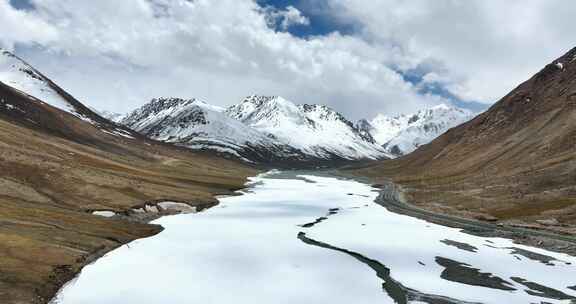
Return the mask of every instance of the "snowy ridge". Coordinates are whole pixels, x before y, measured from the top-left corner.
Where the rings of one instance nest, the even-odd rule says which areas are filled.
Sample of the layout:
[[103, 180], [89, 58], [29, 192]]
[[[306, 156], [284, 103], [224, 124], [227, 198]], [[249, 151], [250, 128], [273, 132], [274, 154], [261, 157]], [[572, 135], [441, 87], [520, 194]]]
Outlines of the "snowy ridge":
[[324, 105], [297, 105], [281, 97], [275, 96], [249, 96], [242, 102], [226, 110], [227, 114], [249, 126], [262, 132], [270, 134], [284, 143], [302, 151], [306, 154], [317, 158], [326, 159], [333, 157], [337, 157], [350, 160], [361, 159], [379, 159], [387, 156], [385, 151], [377, 145], [372, 137], [364, 135], [349, 121], [340, 114]]
[[225, 142], [235, 145], [241, 145], [247, 143], [267, 142], [268, 138], [221, 113], [224, 109], [209, 105], [196, 99], [164, 98], [157, 98], [124, 118], [121, 123], [140, 132], [159, 140], [170, 142], [181, 142], [193, 136], [196, 141], [209, 140], [217, 142]]
[[362, 130], [362, 132], [371, 134], [379, 145], [380, 143], [388, 152], [398, 156], [407, 154], [415, 150], [419, 147], [430, 142], [440, 135], [452, 128], [466, 122], [474, 117], [473, 113], [467, 110], [442, 104], [408, 115], [404, 114], [392, 117], [379, 114], [371, 121], [362, 120], [357, 123], [357, 127]]
[[10, 52], [0, 49], [0, 81], [7, 85], [54, 107], [74, 115], [86, 121], [92, 122], [90, 118], [78, 112], [75, 106], [54, 89], [49, 79], [44, 76], [31, 66]]
[[[32, 103], [45, 104], [70, 114], [82, 120], [91, 124], [103, 132], [118, 137], [133, 139], [136, 133], [131, 130], [116, 124], [105, 118], [96, 111], [87, 107], [78, 101], [30, 65], [15, 55], [7, 51], [0, 48], [0, 83], [6, 86], [20, 94], [27, 97], [26, 100]], [[0, 100], [6, 110], [16, 110], [20, 111], [22, 115], [26, 116], [26, 111], [16, 107], [4, 100]]]

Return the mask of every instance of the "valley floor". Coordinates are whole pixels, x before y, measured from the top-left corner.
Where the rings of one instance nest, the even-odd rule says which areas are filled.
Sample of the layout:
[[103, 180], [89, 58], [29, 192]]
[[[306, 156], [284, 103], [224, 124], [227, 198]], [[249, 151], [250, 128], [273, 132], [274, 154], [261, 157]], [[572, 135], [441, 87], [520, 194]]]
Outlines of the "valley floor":
[[377, 185], [381, 190], [379, 197], [376, 200], [377, 203], [394, 212], [407, 215], [445, 226], [463, 229], [464, 232], [474, 235], [485, 237], [499, 237], [511, 239], [517, 243], [576, 256], [576, 238], [573, 234], [569, 234], [559, 231], [540, 229], [542, 228], [489, 223], [470, 218], [466, 218], [461, 216], [456, 212], [435, 211], [423, 208], [413, 205], [406, 201], [402, 188], [391, 182]]
[[[60, 291], [56, 299], [59, 304], [188, 303], [323, 303], [410, 303], [415, 302], [438, 303], [564, 303], [576, 299], [576, 288], [573, 275], [576, 268], [576, 257], [513, 243], [507, 229], [446, 216], [421, 213], [400, 203], [401, 193], [391, 183], [375, 188], [369, 182], [335, 177], [331, 171], [274, 171], [250, 178], [248, 189], [239, 192], [243, 195], [222, 198], [219, 205], [199, 213], [165, 217], [153, 222], [166, 228], [161, 234], [123, 246], [84, 269], [76, 279]], [[151, 272], [155, 275], [154, 288], [142, 288], [149, 285]], [[461, 225], [464, 230], [447, 227]]]

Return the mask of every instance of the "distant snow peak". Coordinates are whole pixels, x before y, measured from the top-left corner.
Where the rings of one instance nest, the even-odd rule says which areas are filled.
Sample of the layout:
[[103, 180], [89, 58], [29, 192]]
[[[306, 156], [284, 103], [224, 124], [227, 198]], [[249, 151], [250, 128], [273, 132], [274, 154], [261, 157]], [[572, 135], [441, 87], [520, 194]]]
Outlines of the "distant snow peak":
[[397, 155], [403, 155], [412, 152], [420, 146], [428, 143], [451, 128], [461, 124], [473, 118], [473, 113], [467, 110], [444, 104], [440, 104], [429, 108], [421, 110], [411, 114], [403, 114], [392, 117], [380, 114], [375, 117], [372, 121], [358, 121], [357, 126], [362, 132], [371, 134], [378, 144], [382, 145], [388, 152]]
[[372, 137], [363, 134], [348, 120], [341, 114], [326, 106], [322, 105], [309, 104], [297, 105], [279, 96], [260, 96], [252, 95], [243, 100], [240, 104], [227, 108], [226, 113], [231, 117], [237, 119], [261, 132], [270, 134], [284, 143], [302, 151], [306, 154], [319, 158], [337, 157], [347, 159], [377, 159], [387, 156], [384, 150], [376, 144]]
[[280, 125], [283, 120], [294, 120], [294, 122], [302, 123], [306, 123], [302, 116], [298, 107], [293, 103], [279, 96], [263, 96], [253, 95], [244, 99], [241, 103], [232, 106], [227, 109], [226, 112], [231, 118], [238, 120], [250, 125], [261, 123]]

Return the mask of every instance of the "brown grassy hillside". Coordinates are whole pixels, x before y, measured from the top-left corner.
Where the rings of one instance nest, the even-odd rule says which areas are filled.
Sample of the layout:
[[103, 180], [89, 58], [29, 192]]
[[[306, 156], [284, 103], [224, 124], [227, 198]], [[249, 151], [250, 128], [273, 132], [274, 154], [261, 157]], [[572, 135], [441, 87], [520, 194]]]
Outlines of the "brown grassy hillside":
[[38, 101], [22, 93], [0, 83], [0, 303], [45, 303], [59, 287], [84, 265], [96, 257], [131, 240], [152, 235], [160, 231], [160, 227], [91, 215], [88, 211], [102, 209], [122, 211], [149, 201], [163, 199], [185, 201], [194, 204], [214, 203], [214, 195], [228, 193], [243, 186], [246, 176], [256, 174], [254, 170], [237, 163], [208, 155], [197, 154], [145, 139], [126, 130], [133, 138], [109, 134], [117, 126], [102, 119], [94, 125]]
[[487, 111], [466, 124], [452, 129], [429, 144], [402, 158], [359, 169], [355, 173], [379, 180], [390, 178], [405, 187], [412, 203], [430, 210], [486, 219], [494, 217], [501, 221], [523, 222], [532, 225], [548, 224], [548, 228], [575, 233], [576, 221], [576, 48], [550, 64], [499, 101]]

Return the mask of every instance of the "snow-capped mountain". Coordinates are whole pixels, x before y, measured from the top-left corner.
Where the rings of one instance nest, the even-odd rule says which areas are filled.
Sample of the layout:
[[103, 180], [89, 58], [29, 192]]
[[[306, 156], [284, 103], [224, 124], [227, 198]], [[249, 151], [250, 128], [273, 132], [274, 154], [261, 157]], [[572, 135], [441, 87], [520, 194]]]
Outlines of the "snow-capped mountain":
[[404, 114], [393, 117], [379, 115], [371, 121], [361, 120], [355, 125], [339, 113], [324, 105], [297, 105], [281, 97], [275, 96], [258, 96], [254, 95], [246, 98], [240, 103], [226, 109], [213, 106], [196, 99], [164, 98], [155, 99], [123, 118], [120, 123], [151, 138], [184, 146], [198, 150], [209, 150], [221, 152], [255, 162], [323, 160], [361, 160], [389, 158], [406, 154], [427, 143], [448, 130], [472, 118], [473, 114], [469, 111], [449, 106], [443, 104], [408, 115]]
[[225, 110], [228, 115], [261, 132], [273, 135], [277, 139], [286, 144], [302, 151], [306, 154], [321, 159], [339, 158], [346, 159], [377, 159], [386, 156], [385, 151], [378, 146], [373, 138], [368, 134], [363, 134], [348, 120], [344, 116], [324, 105], [297, 105], [281, 97], [250, 96], [239, 104]]
[[91, 120], [90, 115], [85, 115], [83, 106], [77, 102], [72, 100], [58, 87], [50, 80], [24, 61], [8, 51], [0, 49], [0, 81], [9, 86], [26, 94], [35, 98], [39, 101], [69, 113], [85, 120]]
[[336, 112], [324, 106], [314, 105], [304, 105], [298, 106], [280, 97], [270, 97], [250, 96], [239, 104], [226, 109], [216, 107], [195, 99], [165, 98], [155, 99], [122, 119], [122, 124], [152, 138], [200, 150], [213, 150], [230, 154], [247, 160], [259, 162], [284, 161], [318, 161], [376, 159], [387, 157], [384, 149], [377, 145], [371, 136], [361, 134], [352, 123]]
[[0, 48], [0, 83], [15, 93], [24, 97], [17, 100], [27, 100], [29, 104], [24, 104], [16, 105], [7, 100], [0, 99], [0, 106], [11, 111], [12, 116], [16, 116], [15, 112], [19, 112], [19, 116], [26, 117], [26, 120], [41, 125], [41, 120], [48, 120], [45, 116], [32, 117], [33, 113], [37, 113], [36, 105], [42, 107], [58, 109], [72, 115], [77, 118], [89, 123], [101, 131], [114, 136], [133, 139], [138, 134], [130, 129], [120, 126], [111, 122], [80, 102], [33, 67], [12, 53]]
[[157, 140], [173, 143], [197, 150], [213, 150], [234, 155], [246, 160], [259, 161], [269, 158], [294, 155], [296, 152], [267, 135], [256, 130], [230, 117], [224, 113], [225, 109], [211, 105], [196, 99], [166, 98], [157, 98], [123, 118], [120, 123], [147, 136]]
[[474, 114], [467, 110], [442, 104], [427, 109], [421, 110], [413, 114], [403, 114], [392, 117], [380, 114], [375, 117], [372, 121], [362, 120], [357, 123], [357, 127], [361, 132], [372, 135], [376, 142], [384, 147], [388, 152], [398, 156], [408, 154], [423, 145], [428, 143], [451, 128], [459, 125], [473, 118]]

